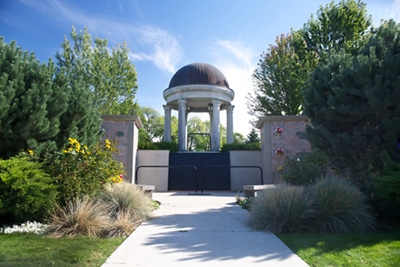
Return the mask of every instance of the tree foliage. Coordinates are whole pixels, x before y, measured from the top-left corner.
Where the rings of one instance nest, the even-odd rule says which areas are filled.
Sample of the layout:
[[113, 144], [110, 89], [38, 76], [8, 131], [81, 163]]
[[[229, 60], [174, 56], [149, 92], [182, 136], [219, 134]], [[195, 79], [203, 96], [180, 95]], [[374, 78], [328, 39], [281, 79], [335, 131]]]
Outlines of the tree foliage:
[[360, 1], [344, 0], [337, 4], [333, 1], [325, 7], [321, 6], [317, 13], [316, 19], [312, 14], [310, 20], [299, 30], [292, 30], [291, 35], [282, 35], [276, 39], [276, 45], [271, 45], [267, 51], [263, 53], [253, 76], [255, 83], [254, 94], [249, 96], [249, 114], [256, 116], [281, 115], [298, 115], [302, 113], [303, 105], [303, 98], [302, 93], [309, 75], [321, 61], [325, 60], [330, 53], [337, 53], [344, 48], [348, 53], [355, 54], [365, 41], [368, 36], [371, 23], [371, 18], [367, 15], [366, 4]]
[[329, 53], [337, 53], [344, 48], [346, 52], [355, 55], [368, 36], [368, 30], [371, 25], [371, 16], [367, 16], [366, 4], [359, 0], [343, 0], [337, 4], [333, 1], [324, 7], [320, 5], [316, 19], [312, 14], [309, 21], [298, 32], [302, 38], [305, 46], [301, 47], [295, 46], [296, 50], [305, 49], [302, 54], [298, 53], [300, 55], [313, 55], [318, 58], [326, 58]]
[[246, 142], [246, 138], [240, 133], [234, 132], [234, 143], [244, 143]]
[[210, 150], [210, 136], [206, 135], [201, 135], [209, 132], [209, 121], [207, 121], [203, 122], [199, 117], [193, 117], [188, 120], [187, 126], [188, 138], [187, 150], [192, 151], [203, 151]]
[[254, 94], [249, 96], [248, 104], [251, 115], [259, 116], [274, 115], [297, 115], [301, 113], [301, 106], [302, 100], [301, 91], [305, 77], [305, 71], [301, 64], [299, 64], [298, 58], [293, 48], [290, 43], [293, 38], [289, 35], [282, 35], [276, 39], [276, 45], [270, 45], [268, 51], [263, 53], [256, 69], [253, 74], [253, 78], [255, 83]]
[[248, 134], [247, 138], [246, 143], [259, 143], [261, 141], [259, 136], [255, 129], [253, 128], [249, 134]]
[[4, 43], [0, 37], [0, 151], [0, 158], [9, 158], [28, 148], [34, 151], [37, 156], [49, 155], [56, 151], [60, 151], [67, 142], [68, 137], [79, 138], [90, 146], [98, 141], [101, 121], [99, 116], [91, 107], [91, 94], [86, 84], [81, 79], [72, 79], [69, 73], [62, 68], [58, 70], [51, 60], [46, 64], [40, 64], [33, 54], [21, 50], [14, 41], [9, 44]]
[[141, 143], [152, 142], [156, 141], [156, 139], [161, 139], [163, 135], [164, 127], [164, 119], [160, 114], [159, 112], [154, 109], [150, 107], [141, 107], [139, 110], [140, 116], [143, 126], [143, 128], [139, 129], [139, 142]]
[[97, 37], [93, 40], [87, 28], [78, 32], [73, 26], [71, 36], [72, 44], [65, 35], [64, 41], [61, 45], [62, 49], [61, 53], [57, 52], [56, 57], [58, 61], [58, 66], [67, 68], [71, 70], [74, 78], [78, 79], [80, 78], [90, 85], [90, 88], [93, 93], [93, 102], [101, 114], [111, 114], [115, 115], [132, 114], [136, 111], [137, 105], [134, 101], [137, 90], [137, 74], [134, 66], [129, 58], [129, 48], [124, 44], [108, 49], [108, 39], [102, 39]]
[[376, 167], [376, 158], [382, 151], [386, 151], [392, 158], [396, 156], [398, 139], [400, 135], [400, 26], [393, 21], [383, 23], [355, 56], [344, 51], [337, 55], [331, 54], [324, 63], [319, 65], [312, 74], [305, 92], [304, 107], [304, 112], [311, 120], [313, 127], [308, 127], [307, 131], [311, 144], [326, 153], [337, 166], [358, 172], [363, 171], [363, 173], [374, 171]]
[[42, 164], [34, 161], [32, 156], [23, 153], [6, 160], [0, 159], [0, 224], [8, 224], [21, 223], [31, 220], [43, 220], [54, 203], [56, 199], [56, 187], [53, 183], [52, 179], [43, 169]]

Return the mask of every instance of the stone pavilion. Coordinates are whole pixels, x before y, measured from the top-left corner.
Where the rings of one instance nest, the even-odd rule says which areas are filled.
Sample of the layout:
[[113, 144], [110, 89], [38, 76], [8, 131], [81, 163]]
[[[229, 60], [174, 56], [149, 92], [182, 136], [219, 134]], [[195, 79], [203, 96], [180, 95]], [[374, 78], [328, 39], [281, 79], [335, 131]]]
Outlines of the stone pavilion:
[[178, 148], [181, 153], [187, 150], [187, 120], [189, 112], [204, 113], [209, 113], [210, 119], [211, 151], [220, 151], [220, 111], [226, 110], [227, 114], [227, 144], [233, 143], [233, 112], [234, 106], [230, 104], [234, 98], [235, 93], [229, 86], [228, 82], [222, 72], [212, 65], [205, 63], [193, 63], [183, 67], [176, 72], [172, 78], [167, 89], [162, 93], [166, 102], [164, 106], [165, 116], [164, 141], [171, 141], [171, 110], [178, 110]]

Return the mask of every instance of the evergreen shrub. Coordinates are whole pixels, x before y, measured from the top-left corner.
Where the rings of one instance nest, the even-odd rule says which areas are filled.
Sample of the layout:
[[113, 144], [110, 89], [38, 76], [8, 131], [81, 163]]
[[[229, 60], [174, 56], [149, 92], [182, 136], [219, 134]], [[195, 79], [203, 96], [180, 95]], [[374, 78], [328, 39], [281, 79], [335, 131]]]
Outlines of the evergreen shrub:
[[331, 53], [327, 59], [319, 63], [317, 67], [310, 76], [304, 91], [304, 113], [312, 121], [312, 127], [307, 125], [307, 135], [312, 146], [320, 149], [328, 156], [330, 161], [341, 171], [348, 171], [353, 182], [356, 182], [361, 189], [367, 184], [373, 175], [381, 170], [382, 166], [379, 158], [384, 151], [393, 159], [397, 151], [397, 143], [400, 133], [400, 25], [393, 20], [389, 20], [373, 30], [370, 37], [358, 51], [356, 56], [347, 53], [343, 50], [339, 53]]
[[299, 155], [296, 159], [292, 159], [286, 158], [281, 172], [283, 180], [289, 184], [298, 185], [303, 185], [312, 184], [322, 178], [326, 176], [328, 169], [328, 160], [317, 148], [311, 152], [303, 153]]
[[42, 168], [42, 164], [34, 161], [33, 156], [22, 153], [7, 160], [0, 160], [0, 222], [6, 224], [23, 223], [29, 221], [43, 221], [48, 213], [49, 209], [55, 204], [56, 194], [56, 189], [51, 178]]
[[400, 217], [400, 163], [389, 160], [386, 161], [386, 165], [382, 172], [374, 179], [373, 184], [373, 202], [380, 216], [386, 219], [390, 220], [399, 221]]
[[261, 143], [257, 142], [254, 142], [250, 143], [240, 143], [224, 144], [221, 149], [221, 152], [228, 152], [232, 150], [261, 150]]
[[162, 141], [164, 142], [151, 142], [139, 143], [138, 145], [138, 149], [149, 150], [170, 150], [170, 152], [174, 152], [173, 153], [178, 151], [178, 144], [174, 142], [168, 142]]
[[35, 58], [34, 53], [29, 54], [16, 45], [14, 41], [9, 44], [4, 43], [4, 38], [0, 37], [0, 151], [0, 158], [7, 159], [29, 149], [33, 150], [38, 157], [53, 160], [54, 153], [62, 150], [68, 137], [77, 138], [89, 146], [93, 145], [100, 140], [101, 120], [97, 110], [93, 108], [92, 104], [90, 87], [84, 82], [75, 77], [65, 69], [56, 67], [52, 61], [42, 64]]

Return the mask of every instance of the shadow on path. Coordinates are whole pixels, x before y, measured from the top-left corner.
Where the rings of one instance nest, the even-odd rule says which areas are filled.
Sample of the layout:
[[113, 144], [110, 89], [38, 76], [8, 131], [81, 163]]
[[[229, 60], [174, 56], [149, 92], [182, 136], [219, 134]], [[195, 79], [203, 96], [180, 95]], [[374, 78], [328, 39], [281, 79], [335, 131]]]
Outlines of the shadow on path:
[[158, 233], [149, 235], [145, 243], [146, 246], [154, 246], [163, 253], [182, 253], [181, 261], [186, 261], [195, 259], [203, 262], [213, 260], [235, 260], [243, 258], [248, 258], [255, 262], [263, 262], [267, 260], [275, 260], [280, 261], [293, 256], [293, 252], [288, 249], [274, 234], [263, 232], [257, 232], [251, 229], [246, 223], [248, 216], [248, 212], [240, 208], [234, 202], [228, 206], [217, 209], [212, 209], [182, 214], [165, 215], [152, 220], [141, 226], [143, 230], [149, 226], [158, 228]]

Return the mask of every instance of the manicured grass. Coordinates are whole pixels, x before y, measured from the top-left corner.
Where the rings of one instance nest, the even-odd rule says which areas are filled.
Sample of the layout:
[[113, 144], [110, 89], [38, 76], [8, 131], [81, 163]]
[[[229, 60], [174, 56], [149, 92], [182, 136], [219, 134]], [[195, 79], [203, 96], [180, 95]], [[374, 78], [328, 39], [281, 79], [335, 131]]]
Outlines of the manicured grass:
[[106, 260], [126, 238], [94, 238], [82, 236], [71, 238], [50, 238], [45, 236], [30, 234], [13, 233], [15, 234], [0, 234], [0, 266], [21, 266], [25, 267], [30, 266], [101, 266]]
[[400, 232], [387, 232], [385, 233], [353, 234], [281, 234], [277, 235], [283, 242], [307, 263], [311, 266], [373, 266], [386, 267], [400, 266]]

